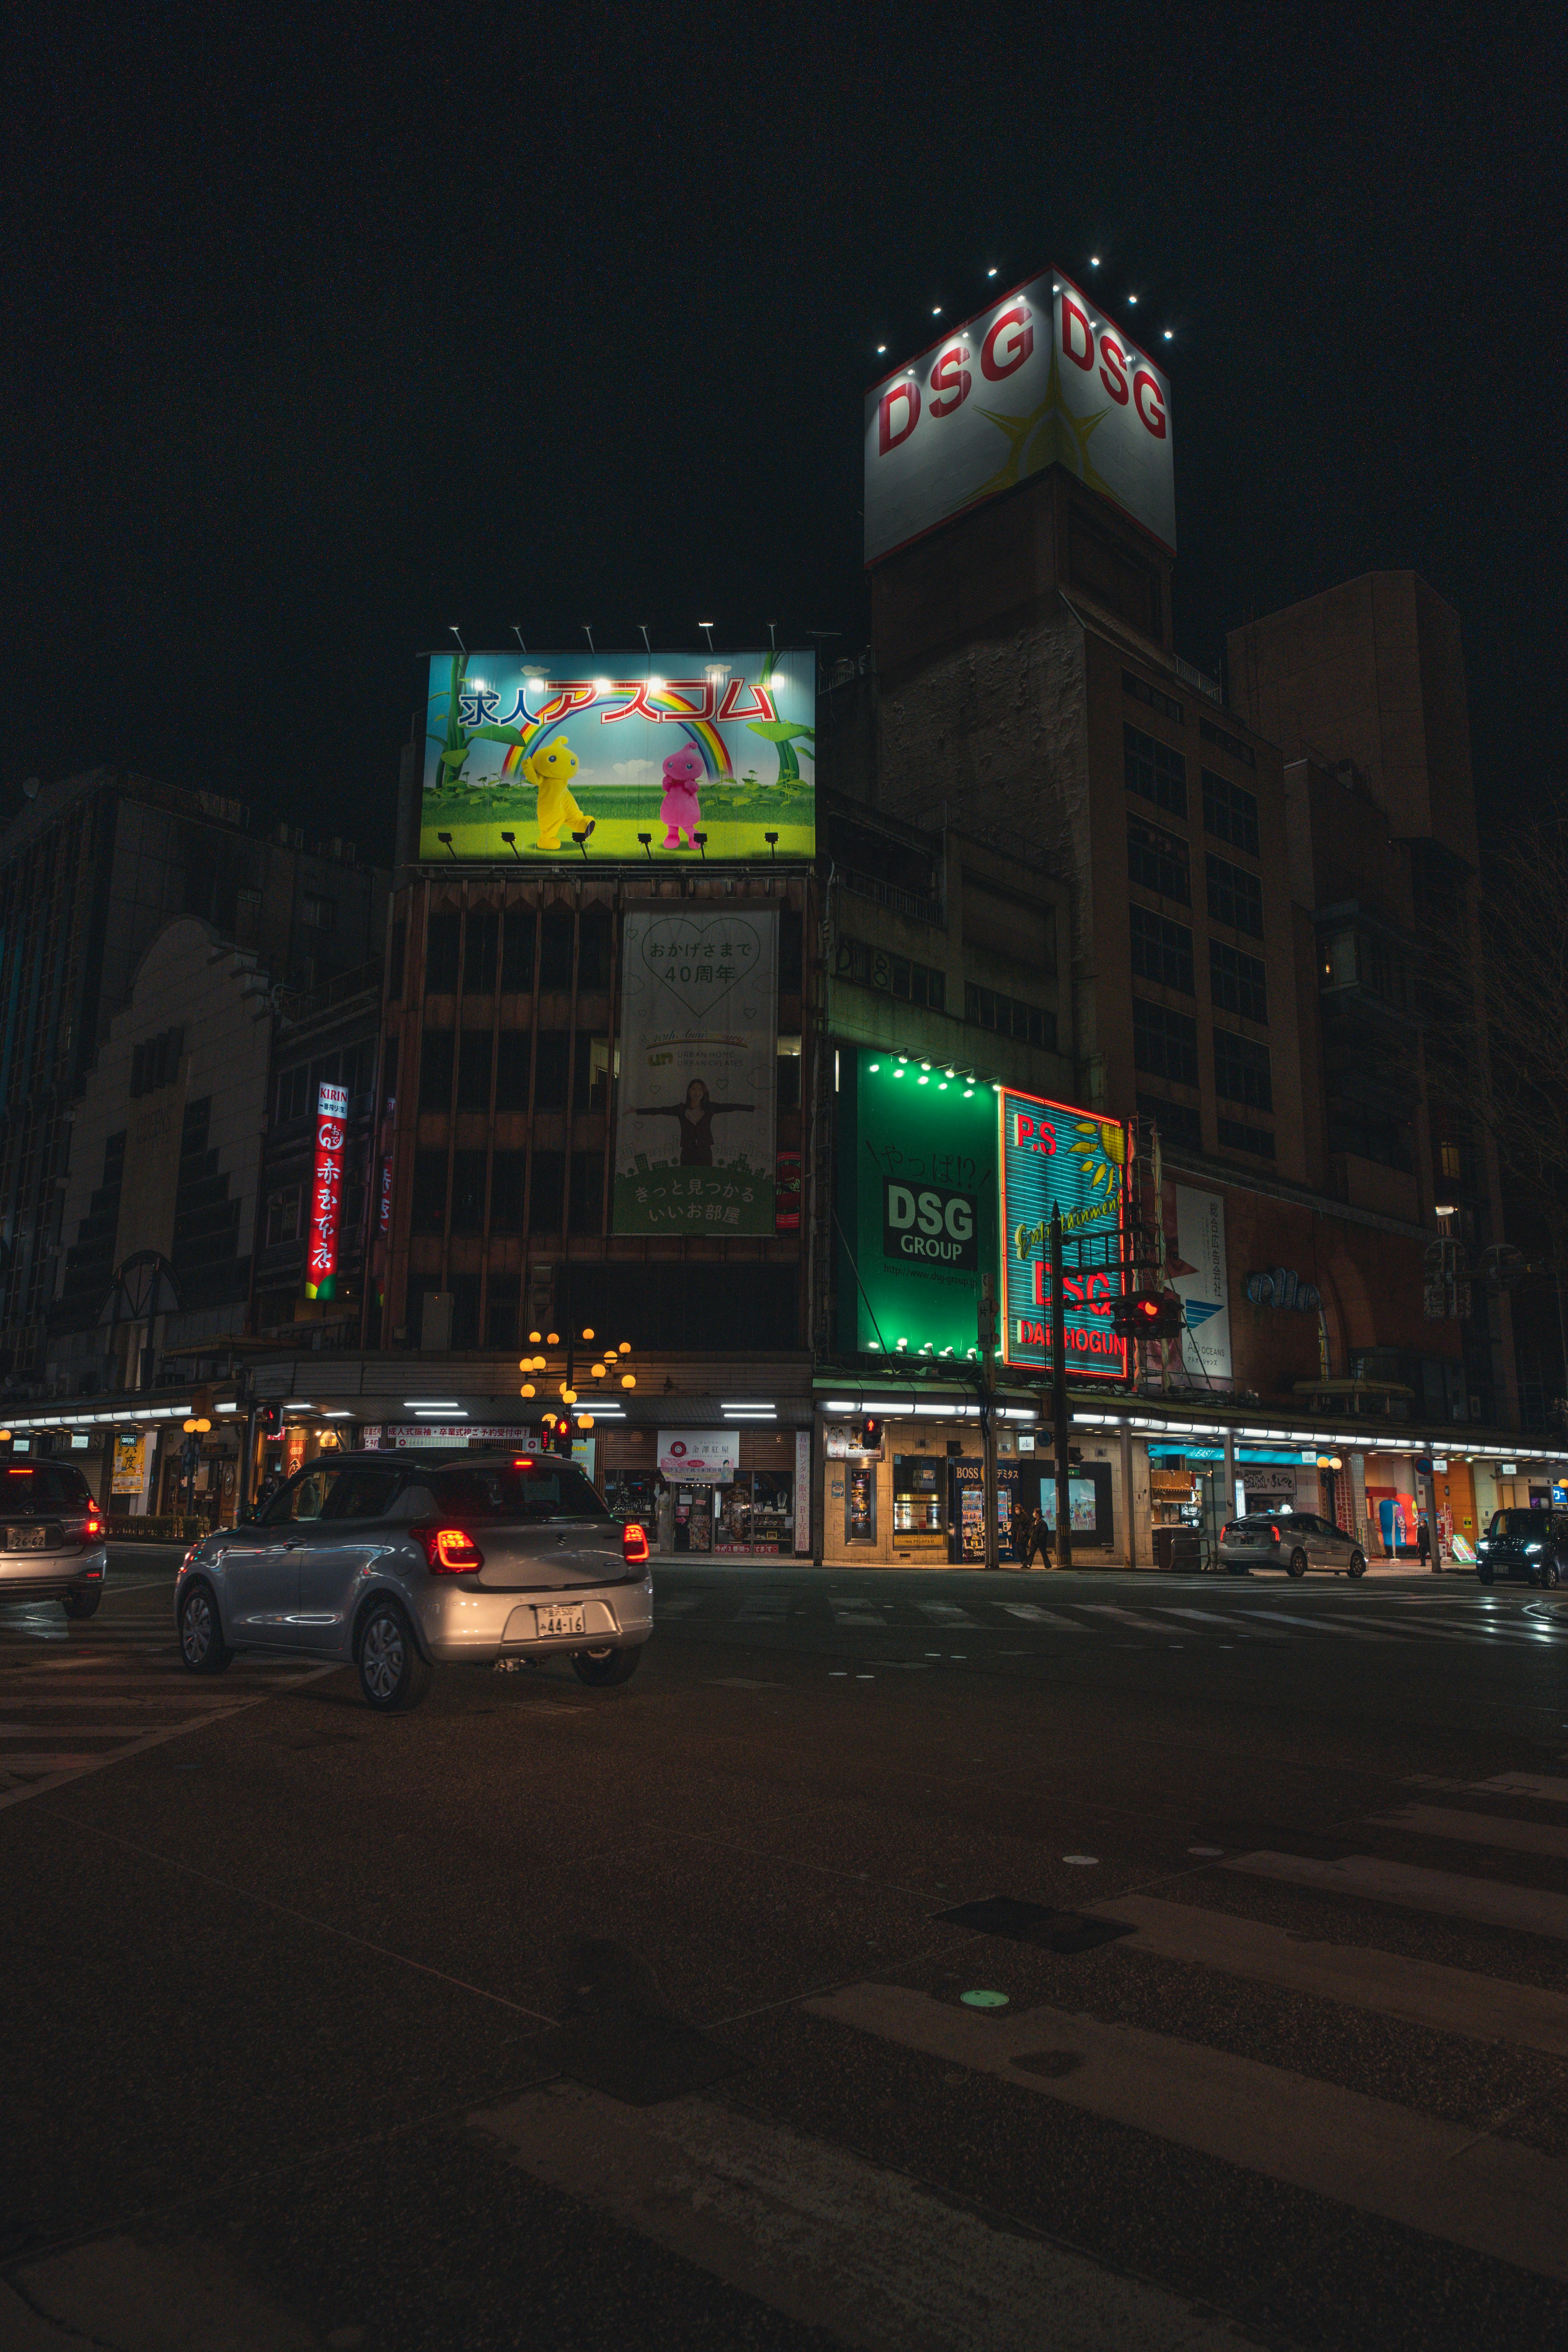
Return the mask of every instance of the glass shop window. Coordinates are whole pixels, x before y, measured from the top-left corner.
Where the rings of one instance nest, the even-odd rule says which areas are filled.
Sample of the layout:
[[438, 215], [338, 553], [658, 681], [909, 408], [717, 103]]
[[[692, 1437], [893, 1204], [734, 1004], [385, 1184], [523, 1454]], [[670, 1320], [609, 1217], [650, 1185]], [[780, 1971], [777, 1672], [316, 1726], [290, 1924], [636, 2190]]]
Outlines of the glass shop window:
[[845, 1538], [847, 1542], [874, 1542], [877, 1538], [877, 1486], [878, 1465], [874, 1462], [847, 1461], [846, 1465]]
[[945, 1524], [943, 1491], [946, 1484], [946, 1459], [923, 1454], [893, 1456], [894, 1537], [911, 1535], [942, 1536]]

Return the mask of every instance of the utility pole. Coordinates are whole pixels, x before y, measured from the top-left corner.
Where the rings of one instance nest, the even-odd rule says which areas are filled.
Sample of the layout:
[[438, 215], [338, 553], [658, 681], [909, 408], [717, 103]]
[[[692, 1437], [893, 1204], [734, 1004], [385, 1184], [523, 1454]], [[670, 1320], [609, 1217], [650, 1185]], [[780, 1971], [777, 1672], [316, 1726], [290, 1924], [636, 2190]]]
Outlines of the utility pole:
[[997, 1530], [997, 1454], [994, 1407], [994, 1358], [997, 1330], [997, 1305], [993, 1276], [988, 1273], [983, 1276], [982, 1294], [977, 1305], [977, 1324], [983, 1378], [981, 1406], [984, 1446], [983, 1502], [984, 1534], [984, 1565], [987, 1570], [999, 1567]]
[[1053, 1202], [1049, 1229], [1053, 1410], [1057, 1510], [1057, 1567], [1064, 1570], [1071, 1567], [1071, 1541], [1068, 1449], [1069, 1424], [1067, 1393], [1062, 1225], [1059, 1203]]

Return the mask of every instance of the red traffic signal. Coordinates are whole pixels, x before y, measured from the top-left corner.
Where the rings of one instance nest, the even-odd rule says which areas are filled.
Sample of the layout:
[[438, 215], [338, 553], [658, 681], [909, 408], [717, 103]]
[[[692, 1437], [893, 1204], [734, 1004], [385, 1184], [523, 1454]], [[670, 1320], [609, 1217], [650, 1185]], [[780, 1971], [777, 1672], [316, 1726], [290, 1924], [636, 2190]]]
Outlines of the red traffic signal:
[[1112, 1312], [1113, 1328], [1119, 1337], [1151, 1339], [1172, 1336], [1184, 1328], [1184, 1304], [1174, 1291], [1131, 1294], [1116, 1301]]

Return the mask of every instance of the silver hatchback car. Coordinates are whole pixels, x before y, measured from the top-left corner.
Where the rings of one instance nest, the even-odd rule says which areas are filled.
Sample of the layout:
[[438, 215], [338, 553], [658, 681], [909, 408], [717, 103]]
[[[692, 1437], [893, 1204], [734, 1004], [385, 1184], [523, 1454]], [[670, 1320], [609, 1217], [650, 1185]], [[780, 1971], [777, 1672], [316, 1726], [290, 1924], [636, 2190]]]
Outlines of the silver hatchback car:
[[1311, 1567], [1358, 1578], [1365, 1573], [1365, 1552], [1354, 1538], [1321, 1516], [1301, 1512], [1268, 1513], [1244, 1516], [1222, 1528], [1218, 1554], [1220, 1564], [1236, 1576], [1261, 1568], [1281, 1569], [1291, 1578], [1302, 1578]]
[[0, 1601], [60, 1601], [68, 1618], [92, 1617], [100, 1603], [107, 1564], [104, 1522], [81, 1470], [63, 1462], [12, 1463], [0, 1466]]
[[525, 1454], [343, 1454], [316, 1460], [281, 1487], [257, 1521], [214, 1531], [188, 1552], [176, 1581], [175, 1615], [182, 1660], [191, 1673], [220, 1673], [238, 1646], [259, 1646], [356, 1663], [365, 1700], [381, 1711], [412, 1707], [427, 1694], [435, 1664], [468, 1661], [484, 1664], [565, 1653], [582, 1682], [601, 1687], [628, 1681], [653, 1627], [647, 1533], [612, 1516], [582, 1468], [563, 1457]]

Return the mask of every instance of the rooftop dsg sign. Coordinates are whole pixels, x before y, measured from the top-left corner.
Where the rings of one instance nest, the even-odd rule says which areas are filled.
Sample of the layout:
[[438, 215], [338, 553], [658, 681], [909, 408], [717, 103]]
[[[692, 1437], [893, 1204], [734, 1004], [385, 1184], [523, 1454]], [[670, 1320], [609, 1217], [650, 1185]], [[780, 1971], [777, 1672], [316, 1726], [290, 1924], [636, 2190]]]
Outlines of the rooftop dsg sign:
[[615, 861], [672, 866], [718, 860], [810, 856], [815, 851], [815, 656], [809, 653], [754, 653], [711, 658], [514, 652], [430, 655], [426, 666], [420, 838], [421, 858], [535, 863]]
[[865, 559], [870, 564], [965, 509], [1003, 492], [1051, 464], [1060, 465], [1131, 518], [1169, 551], [1175, 541], [1170, 392], [1163, 372], [1059, 272], [1047, 272], [1005, 297], [867, 391], [864, 415]]
[[963, 1361], [978, 1357], [976, 1309], [983, 1276], [997, 1267], [997, 1100], [990, 1087], [948, 1070], [861, 1047], [844, 1051], [846, 1084], [839, 1097], [841, 1265], [839, 1282], [847, 1347], [889, 1360], [918, 1356]]
[[[1115, 1235], [1121, 1232], [1128, 1132], [1124, 1124], [1005, 1088], [1000, 1095], [1002, 1163], [1002, 1357], [1005, 1363], [1048, 1369], [1051, 1363], [1051, 1307], [1049, 1276], [1049, 1222], [1053, 1204], [1060, 1204], [1065, 1239], [1088, 1233]], [[1129, 1347], [1111, 1328], [1112, 1307], [1124, 1285], [1120, 1273], [1075, 1273], [1069, 1250], [1064, 1276], [1065, 1329], [1069, 1379], [1125, 1379]]]

